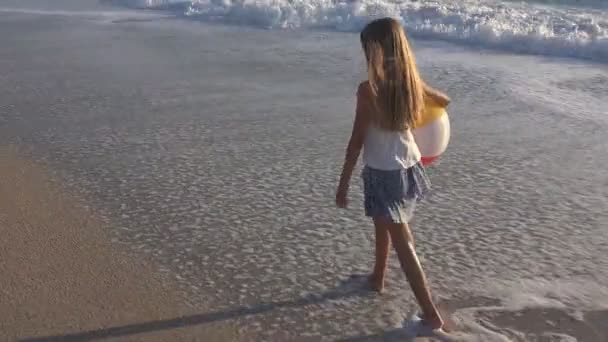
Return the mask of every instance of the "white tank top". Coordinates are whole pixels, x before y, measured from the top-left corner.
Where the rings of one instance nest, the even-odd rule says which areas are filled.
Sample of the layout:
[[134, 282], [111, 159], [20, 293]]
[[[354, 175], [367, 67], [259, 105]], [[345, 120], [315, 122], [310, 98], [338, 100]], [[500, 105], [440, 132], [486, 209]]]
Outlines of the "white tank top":
[[366, 165], [373, 169], [388, 170], [406, 169], [412, 167], [421, 160], [421, 155], [413, 136], [409, 129], [404, 132], [384, 130], [373, 125], [369, 125], [364, 142], [363, 160]]

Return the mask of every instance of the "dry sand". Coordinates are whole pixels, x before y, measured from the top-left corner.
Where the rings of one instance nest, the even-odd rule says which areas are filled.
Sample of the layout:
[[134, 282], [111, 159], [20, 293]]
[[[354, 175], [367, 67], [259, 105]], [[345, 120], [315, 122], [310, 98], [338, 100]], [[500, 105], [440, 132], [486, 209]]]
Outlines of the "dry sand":
[[14, 149], [2, 147], [0, 153], [0, 257], [0, 340], [84, 340], [118, 336], [118, 340], [172, 341], [185, 340], [227, 341], [237, 339], [235, 330], [223, 323], [198, 324], [204, 317], [201, 312], [184, 304], [184, 299], [177, 294], [171, 281], [160, 277], [146, 260], [132, 258], [123, 251], [111, 245], [106, 235], [106, 229], [99, 219], [78, 200], [66, 193], [61, 186], [52, 180], [45, 169], [16, 155]]

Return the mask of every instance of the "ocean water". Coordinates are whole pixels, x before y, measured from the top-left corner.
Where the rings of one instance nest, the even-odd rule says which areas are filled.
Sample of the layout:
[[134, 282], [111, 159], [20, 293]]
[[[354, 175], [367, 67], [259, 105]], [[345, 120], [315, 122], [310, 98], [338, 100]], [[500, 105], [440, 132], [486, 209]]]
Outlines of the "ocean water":
[[266, 28], [316, 28], [343, 31], [358, 31], [372, 17], [391, 16], [401, 20], [410, 35], [420, 38], [440, 39], [461, 44], [499, 49], [512, 52], [585, 58], [604, 62], [608, 60], [608, 2], [601, 0], [521, 1], [467, 0], [431, 0], [411, 1], [371, 0], [349, 1], [327, 0], [198, 0], [191, 1], [174, 0], [121, 0], [123, 4], [133, 7], [142, 8], [171, 9], [193, 18], [209, 21], [248, 25]]
[[421, 258], [439, 301], [452, 312], [463, 341], [605, 341], [608, 310], [608, 157], [607, 129], [608, 71], [605, 61], [605, 11], [598, 2], [552, 4], [479, 1], [371, 3], [257, 1], [233, 2], [115, 2], [122, 5], [161, 9], [157, 11], [114, 9], [70, 2], [70, 6], [46, 5], [39, 8], [30, 0], [28, 9], [0, 8], [0, 27], [5, 48], [0, 53], [0, 142], [15, 144], [55, 170], [58, 176], [107, 218], [114, 241], [154, 260], [160, 271], [176, 279], [192, 304], [206, 309], [210, 317], [237, 325], [244, 341], [402, 341], [399, 325], [417, 307], [393, 253], [385, 296], [367, 292], [363, 276], [372, 266], [373, 227], [362, 214], [360, 181], [352, 177], [352, 209], [340, 212], [333, 206], [333, 193], [352, 121], [356, 84], [366, 75], [356, 30], [374, 15], [399, 15], [413, 37], [422, 77], [454, 98], [449, 108], [453, 136], [441, 163], [429, 170], [435, 189], [432, 196], [420, 205], [413, 225]]

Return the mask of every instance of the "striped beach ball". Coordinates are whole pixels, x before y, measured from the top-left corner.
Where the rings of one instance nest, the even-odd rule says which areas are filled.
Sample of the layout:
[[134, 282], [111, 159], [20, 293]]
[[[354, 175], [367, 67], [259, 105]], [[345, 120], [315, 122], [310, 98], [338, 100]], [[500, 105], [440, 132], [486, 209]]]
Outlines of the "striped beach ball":
[[446, 149], [450, 138], [450, 124], [447, 112], [444, 108], [429, 100], [425, 101], [425, 110], [413, 129], [412, 133], [422, 155], [421, 163], [426, 167], [436, 161]]

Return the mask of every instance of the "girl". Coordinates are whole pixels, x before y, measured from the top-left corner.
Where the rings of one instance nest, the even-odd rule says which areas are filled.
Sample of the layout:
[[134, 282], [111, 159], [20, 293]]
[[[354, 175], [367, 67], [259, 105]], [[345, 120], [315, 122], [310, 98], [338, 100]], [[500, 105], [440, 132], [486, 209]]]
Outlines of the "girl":
[[375, 265], [369, 281], [375, 290], [382, 291], [385, 277], [389, 247], [391, 240], [397, 253], [402, 268], [421, 308], [423, 315], [419, 323], [433, 330], [441, 329], [444, 323], [441, 316], [432, 300], [428, 284], [414, 249], [414, 240], [408, 224], [413, 215], [415, 204], [429, 188], [430, 184], [423, 168], [420, 164], [421, 156], [410, 129], [419, 118], [424, 109], [425, 97], [445, 107], [450, 99], [445, 95], [427, 86], [420, 78], [413, 53], [401, 25], [395, 19], [383, 18], [369, 23], [361, 33], [360, 38], [367, 62], [368, 80], [360, 84], [357, 93], [356, 115], [336, 196], [336, 205], [344, 209], [347, 205], [347, 193], [352, 173], [362, 148], [365, 166], [362, 175], [364, 184], [365, 212], [374, 221], [376, 242]]

